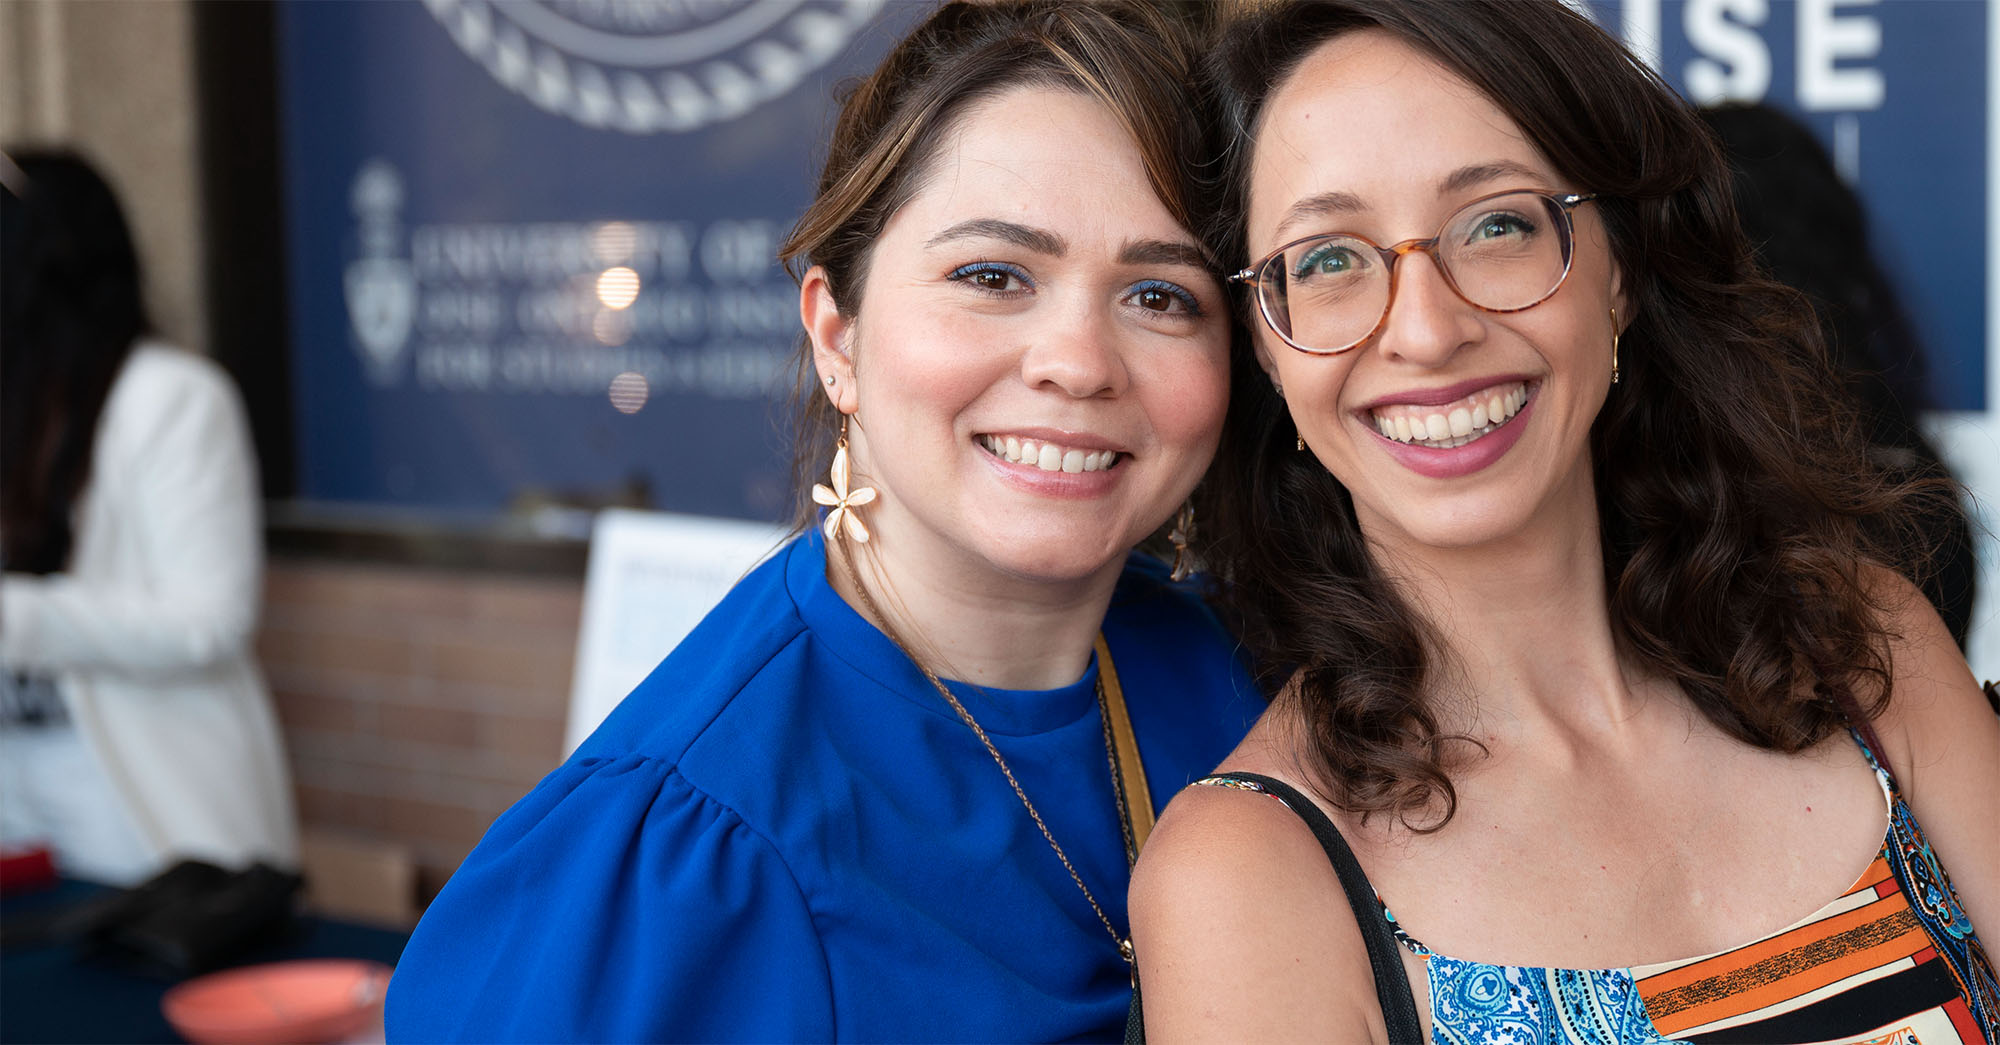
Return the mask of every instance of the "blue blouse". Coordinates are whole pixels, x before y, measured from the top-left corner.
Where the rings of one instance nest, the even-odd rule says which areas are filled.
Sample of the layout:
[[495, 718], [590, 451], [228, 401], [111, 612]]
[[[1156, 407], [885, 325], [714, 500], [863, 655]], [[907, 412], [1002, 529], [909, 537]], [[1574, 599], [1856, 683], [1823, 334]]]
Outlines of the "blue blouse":
[[[822, 541], [815, 531], [793, 541], [739, 584], [570, 759], [496, 822], [428, 910], [399, 963], [387, 1000], [387, 1030], [394, 1041], [783, 1041], [1041, 1041], [1118, 1039], [1130, 998], [1128, 966], [983, 747], [910, 661], [827, 585]], [[1131, 557], [1104, 622], [1153, 794], [1161, 803], [1228, 754], [1264, 706], [1226, 633], [1187, 588], [1169, 583], [1157, 561]], [[951, 687], [992, 738], [1113, 923], [1124, 931], [1127, 873], [1091, 663], [1078, 683], [1045, 692]]]

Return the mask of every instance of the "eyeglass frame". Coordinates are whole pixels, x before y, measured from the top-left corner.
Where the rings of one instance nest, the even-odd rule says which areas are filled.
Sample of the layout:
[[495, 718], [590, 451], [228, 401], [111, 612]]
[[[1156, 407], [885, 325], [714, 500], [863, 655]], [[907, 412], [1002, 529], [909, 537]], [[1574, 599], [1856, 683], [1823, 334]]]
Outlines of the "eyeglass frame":
[[[1329, 356], [1349, 352], [1374, 338], [1385, 325], [1394, 302], [1398, 281], [1397, 261], [1414, 252], [1427, 254], [1453, 294], [1468, 305], [1491, 314], [1509, 314], [1533, 308], [1551, 298], [1565, 283], [1573, 265], [1575, 241], [1573, 210], [1579, 205], [1600, 199], [1601, 193], [1555, 194], [1532, 188], [1519, 188], [1499, 191], [1471, 200], [1448, 214], [1432, 237], [1405, 240], [1385, 248], [1364, 235], [1342, 232], [1321, 232], [1295, 239], [1277, 247], [1247, 267], [1226, 277], [1226, 282], [1250, 287], [1266, 327], [1293, 349], [1311, 355]], [[1491, 308], [1468, 299], [1437, 250], [1446, 229], [1459, 214], [1493, 199], [1522, 194], [1536, 195], [1556, 205], [1561, 218], [1561, 229], [1570, 247], [1565, 253], [1562, 271], [1548, 291], [1532, 302], [1511, 308]], [[1302, 345], [1280, 329], [1272, 317], [1263, 290], [1264, 270], [1290, 250], [1302, 244], [1336, 237], [1356, 240], [1376, 250], [1387, 268], [1390, 283], [1381, 314], [1368, 332], [1347, 345], [1332, 349], [1313, 348]]]

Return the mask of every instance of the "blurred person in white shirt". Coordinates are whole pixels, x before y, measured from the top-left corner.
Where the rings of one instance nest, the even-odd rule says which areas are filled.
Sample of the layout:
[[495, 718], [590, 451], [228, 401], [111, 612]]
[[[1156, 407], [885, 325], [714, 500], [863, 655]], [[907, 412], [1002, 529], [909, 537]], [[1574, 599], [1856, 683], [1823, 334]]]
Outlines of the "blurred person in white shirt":
[[185, 857], [236, 867], [258, 860], [291, 867], [297, 863], [297, 831], [281, 735], [251, 649], [261, 592], [262, 543], [255, 461], [240, 397], [224, 371], [204, 357], [151, 341], [129, 229], [113, 191], [87, 162], [64, 152], [9, 150], [0, 162], [0, 560], [0, 844], [47, 844], [65, 875], [130, 885]]

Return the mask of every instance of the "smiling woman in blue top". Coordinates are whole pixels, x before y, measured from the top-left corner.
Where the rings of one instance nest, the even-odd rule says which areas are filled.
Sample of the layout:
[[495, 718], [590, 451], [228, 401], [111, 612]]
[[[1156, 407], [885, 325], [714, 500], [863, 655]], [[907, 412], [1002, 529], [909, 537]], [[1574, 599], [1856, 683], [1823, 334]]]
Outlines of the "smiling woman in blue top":
[[817, 196], [784, 251], [801, 276], [804, 477], [815, 503], [797, 538], [744, 580], [572, 758], [497, 822], [429, 910], [404, 956], [389, 997], [389, 1034], [397, 1040], [1061, 1040], [1117, 1037], [1130, 995], [1124, 897], [1134, 843], [1161, 800], [1223, 757], [1261, 707], [1225, 632], [1161, 561], [1131, 552], [1181, 510], [1216, 447], [1227, 396], [1229, 308], [1192, 221], [1207, 208], [1181, 165], [1206, 149], [1179, 29], [1142, 6], [949, 4], [922, 24], [845, 101]]

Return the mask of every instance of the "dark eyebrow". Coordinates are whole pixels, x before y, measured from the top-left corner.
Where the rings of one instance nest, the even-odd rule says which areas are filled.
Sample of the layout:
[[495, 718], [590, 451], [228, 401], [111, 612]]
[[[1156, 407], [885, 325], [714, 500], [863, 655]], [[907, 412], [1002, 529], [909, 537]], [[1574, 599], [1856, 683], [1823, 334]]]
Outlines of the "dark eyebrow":
[[992, 238], [1002, 240], [1041, 254], [1059, 257], [1066, 253], [1067, 245], [1063, 238], [1047, 231], [997, 219], [981, 218], [964, 221], [949, 227], [930, 238], [925, 247], [934, 247], [949, 241], [970, 238]]
[[[1526, 166], [1510, 161], [1501, 160], [1464, 166], [1452, 172], [1438, 182], [1439, 196], [1450, 196], [1498, 180], [1520, 181], [1527, 185], [1535, 185], [1545, 180], [1545, 175]], [[1281, 242], [1289, 239], [1291, 230], [1308, 219], [1358, 212], [1367, 208], [1358, 195], [1341, 191], [1331, 191], [1305, 197], [1292, 204], [1275, 230], [1275, 238]]]
[[1201, 250], [1189, 243], [1148, 239], [1130, 242], [1122, 247], [1118, 259], [1121, 264], [1182, 266], [1206, 271], [1211, 267], [1207, 258]]
[[1535, 186], [1546, 180], [1545, 175], [1520, 164], [1509, 161], [1496, 161], [1486, 163], [1463, 166], [1439, 181], [1439, 195], [1451, 195], [1503, 179], [1521, 182], [1526, 186]]
[[1364, 207], [1359, 197], [1352, 193], [1340, 191], [1332, 191], [1305, 197], [1293, 203], [1275, 230], [1275, 238], [1281, 242], [1289, 238], [1289, 230], [1309, 219], [1360, 211]]

